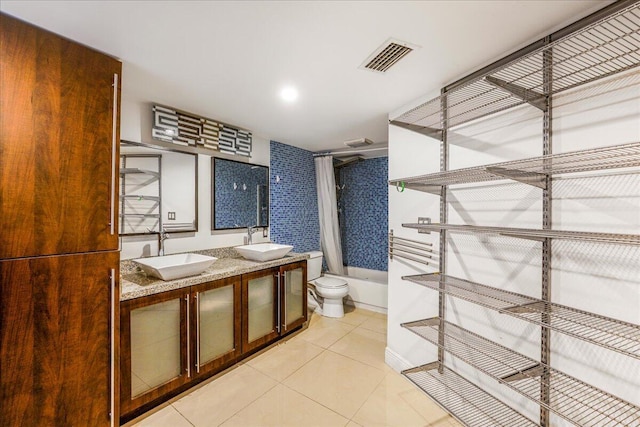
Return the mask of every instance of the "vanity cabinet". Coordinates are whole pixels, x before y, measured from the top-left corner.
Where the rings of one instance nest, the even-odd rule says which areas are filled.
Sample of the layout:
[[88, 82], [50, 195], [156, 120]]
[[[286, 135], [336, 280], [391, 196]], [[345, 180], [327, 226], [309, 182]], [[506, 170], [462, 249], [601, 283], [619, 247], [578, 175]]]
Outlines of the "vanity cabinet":
[[240, 355], [241, 289], [240, 275], [184, 288], [121, 302], [121, 411], [127, 421], [153, 406], [234, 363]]
[[243, 314], [242, 329], [242, 353], [248, 353], [265, 345], [303, 324], [307, 318], [306, 262], [302, 261], [267, 270], [242, 275]]
[[120, 313], [121, 380], [120, 403], [122, 416], [121, 421], [126, 422], [205, 379], [219, 372], [304, 324], [307, 316], [306, 285], [306, 260], [277, 267], [230, 277], [121, 302]]
[[188, 354], [190, 328], [188, 324], [188, 316], [190, 309], [190, 288], [186, 288], [122, 302], [120, 309], [121, 332], [120, 336], [121, 356], [121, 413], [126, 414], [165, 395], [187, 383], [191, 375]]
[[241, 283], [240, 276], [235, 276], [191, 287], [191, 293], [192, 309], [190, 310], [192, 318], [191, 338], [193, 359], [193, 377], [205, 377], [234, 362], [241, 353]]

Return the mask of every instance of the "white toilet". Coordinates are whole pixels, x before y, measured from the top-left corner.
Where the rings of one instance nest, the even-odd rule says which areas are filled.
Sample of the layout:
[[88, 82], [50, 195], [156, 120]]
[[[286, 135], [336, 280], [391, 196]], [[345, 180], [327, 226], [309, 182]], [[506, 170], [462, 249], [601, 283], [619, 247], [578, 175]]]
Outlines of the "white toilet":
[[[327, 317], [339, 318], [344, 316], [343, 298], [347, 296], [349, 291], [348, 283], [344, 280], [331, 277], [322, 277], [321, 274], [323, 257], [323, 253], [319, 251], [308, 252], [309, 257], [307, 264], [307, 276], [309, 284], [313, 285], [309, 290], [309, 304], [319, 306], [314, 311]], [[315, 288], [315, 293], [312, 289]]]

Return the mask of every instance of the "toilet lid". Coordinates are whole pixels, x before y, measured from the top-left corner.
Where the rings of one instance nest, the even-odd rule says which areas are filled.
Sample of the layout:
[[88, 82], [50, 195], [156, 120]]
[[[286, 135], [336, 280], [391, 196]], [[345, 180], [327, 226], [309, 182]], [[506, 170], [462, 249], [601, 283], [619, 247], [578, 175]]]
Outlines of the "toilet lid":
[[317, 286], [319, 286], [325, 288], [336, 288], [343, 287], [347, 285], [347, 283], [345, 280], [329, 277], [321, 277], [315, 280], [316, 287]]

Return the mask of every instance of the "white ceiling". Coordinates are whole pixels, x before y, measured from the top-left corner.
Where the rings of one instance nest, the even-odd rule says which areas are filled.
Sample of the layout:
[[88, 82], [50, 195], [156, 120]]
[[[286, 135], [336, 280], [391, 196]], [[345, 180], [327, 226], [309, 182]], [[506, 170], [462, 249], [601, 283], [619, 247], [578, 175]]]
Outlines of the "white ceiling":
[[[314, 151], [345, 147], [342, 141], [364, 137], [379, 143], [387, 141], [387, 113], [427, 94], [436, 94], [441, 87], [492, 61], [606, 5], [608, 1], [304, 1], [230, 1], [1, 1], [0, 10], [117, 57], [123, 61], [123, 96], [136, 102], [157, 102], [249, 129], [259, 136]], [[359, 69], [362, 62], [389, 37], [420, 45], [384, 75]], [[295, 85], [300, 94], [296, 103], [286, 104], [277, 95], [285, 84]]]

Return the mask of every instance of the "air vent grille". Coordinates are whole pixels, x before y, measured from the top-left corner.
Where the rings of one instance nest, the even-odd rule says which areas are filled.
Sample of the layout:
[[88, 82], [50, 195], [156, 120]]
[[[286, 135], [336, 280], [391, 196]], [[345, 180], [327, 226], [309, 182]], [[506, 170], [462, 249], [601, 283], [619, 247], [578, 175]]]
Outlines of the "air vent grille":
[[363, 68], [383, 73], [414, 49], [406, 44], [402, 44], [392, 41], [388, 41], [372, 55], [373, 59], [368, 59], [363, 67]]

